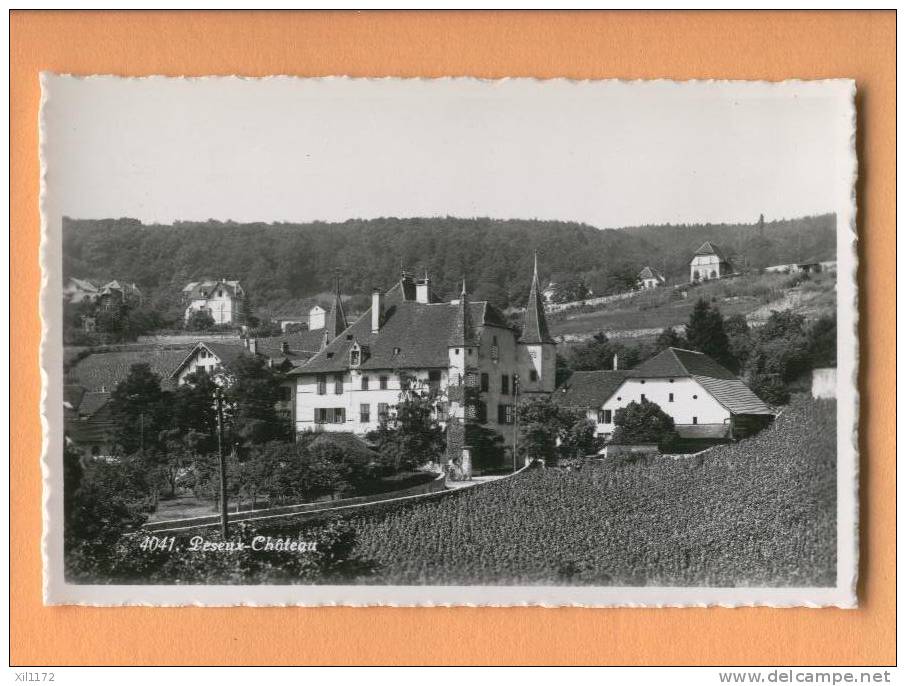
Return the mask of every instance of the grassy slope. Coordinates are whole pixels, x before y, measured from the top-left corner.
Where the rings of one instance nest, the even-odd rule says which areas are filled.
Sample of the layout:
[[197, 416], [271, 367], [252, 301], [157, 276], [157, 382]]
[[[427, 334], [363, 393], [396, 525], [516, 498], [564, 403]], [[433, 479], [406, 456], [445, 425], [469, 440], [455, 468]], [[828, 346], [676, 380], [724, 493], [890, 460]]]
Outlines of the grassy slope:
[[[735, 314], [751, 315], [776, 309], [792, 309], [811, 319], [833, 311], [836, 305], [834, 290], [835, 278], [830, 274], [820, 274], [796, 288], [789, 289], [790, 276], [786, 275], [763, 274], [707, 283], [689, 290], [688, 298], [684, 299], [670, 289], [662, 289], [656, 292], [643, 292], [628, 300], [614, 303], [599, 309], [577, 310], [548, 316], [552, 335], [581, 338], [602, 331], [612, 336], [639, 334], [646, 330], [660, 330], [667, 327], [676, 327], [686, 323], [698, 298], [712, 299], [725, 317]], [[790, 299], [791, 294], [799, 297]]]
[[509, 480], [459, 492], [444, 499], [352, 519], [357, 531], [356, 556], [378, 564], [372, 583], [443, 584], [551, 583], [637, 585], [787, 586], [832, 585], [836, 574], [835, 402], [797, 399], [770, 429], [750, 440], [682, 460], [660, 457], [651, 462], [623, 465], [597, 464], [578, 471], [536, 470]]

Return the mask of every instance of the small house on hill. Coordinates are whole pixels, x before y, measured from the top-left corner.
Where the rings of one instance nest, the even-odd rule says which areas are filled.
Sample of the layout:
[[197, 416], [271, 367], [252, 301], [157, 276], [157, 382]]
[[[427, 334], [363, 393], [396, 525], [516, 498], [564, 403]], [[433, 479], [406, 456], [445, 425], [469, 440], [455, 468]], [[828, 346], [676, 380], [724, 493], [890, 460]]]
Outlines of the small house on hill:
[[645, 266], [638, 274], [638, 280], [639, 286], [643, 289], [651, 289], [663, 286], [666, 282], [665, 278], [658, 272], [649, 266]]
[[744, 438], [762, 429], [773, 420], [774, 412], [734, 374], [703, 353], [676, 348], [669, 348], [632, 370], [609, 372], [577, 372], [556, 392], [554, 398], [559, 403], [586, 410], [588, 418], [596, 422], [596, 434], [606, 439], [612, 437], [616, 411], [632, 402], [647, 400], [656, 404], [673, 419], [680, 438], [696, 444], [716, 443]]
[[690, 263], [690, 282], [696, 282], [720, 278], [733, 273], [733, 269], [730, 261], [718, 247], [710, 241], [706, 241], [695, 253]]
[[204, 310], [210, 314], [215, 324], [221, 325], [237, 324], [242, 320], [243, 312], [244, 291], [239, 281], [222, 279], [218, 281], [209, 280], [188, 283], [183, 289], [183, 296], [187, 306], [185, 312], [185, 321], [189, 320], [193, 313]]
[[94, 284], [87, 280], [71, 277], [67, 281], [63, 288], [63, 298], [65, 302], [76, 304], [86, 301], [93, 302], [98, 298], [99, 290]]

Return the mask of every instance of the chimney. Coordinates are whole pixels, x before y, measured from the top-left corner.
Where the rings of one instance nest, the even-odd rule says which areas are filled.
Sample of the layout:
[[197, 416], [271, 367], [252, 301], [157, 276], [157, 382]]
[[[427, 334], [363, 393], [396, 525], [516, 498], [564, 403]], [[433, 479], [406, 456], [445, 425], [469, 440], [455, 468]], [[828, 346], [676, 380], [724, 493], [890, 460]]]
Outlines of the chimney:
[[372, 326], [371, 324], [372, 333], [378, 333], [383, 323], [384, 311], [384, 295], [380, 289], [374, 288], [372, 294], [371, 319]]
[[248, 348], [249, 352], [253, 355], [257, 354], [257, 338], [248, 338]]
[[619, 370], [619, 357], [618, 353], [614, 353], [613, 360], [613, 370], [615, 371]]
[[431, 295], [430, 284], [430, 280], [426, 272], [424, 279], [416, 281], [416, 301], [419, 303], [430, 303]]

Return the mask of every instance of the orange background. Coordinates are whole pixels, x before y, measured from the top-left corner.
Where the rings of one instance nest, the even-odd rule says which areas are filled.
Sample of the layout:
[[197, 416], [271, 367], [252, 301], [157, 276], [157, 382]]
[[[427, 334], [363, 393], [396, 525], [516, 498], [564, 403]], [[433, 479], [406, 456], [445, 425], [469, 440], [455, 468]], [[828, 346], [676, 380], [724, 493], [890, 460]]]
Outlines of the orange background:
[[[506, 663], [663, 664], [889, 664], [895, 663], [895, 394], [874, 392], [895, 377], [895, 13], [891, 12], [470, 13], [14, 12], [10, 16], [11, 86], [11, 388], [15, 389], [11, 411], [11, 663], [17, 665], [106, 664]], [[861, 349], [862, 555], [859, 610], [813, 609], [624, 609], [460, 608], [186, 609], [43, 607], [41, 597], [41, 430], [39, 418], [39, 194], [38, 122], [40, 70], [86, 74], [188, 74], [409, 76], [693, 78], [763, 79], [853, 77], [858, 86], [860, 180], [859, 184]]]

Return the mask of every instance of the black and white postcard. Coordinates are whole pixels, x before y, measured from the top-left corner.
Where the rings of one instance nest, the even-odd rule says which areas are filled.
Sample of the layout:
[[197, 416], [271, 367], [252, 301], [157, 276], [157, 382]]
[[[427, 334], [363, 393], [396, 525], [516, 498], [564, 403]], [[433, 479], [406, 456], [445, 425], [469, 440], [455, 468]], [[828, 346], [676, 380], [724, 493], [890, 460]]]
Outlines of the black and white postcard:
[[251, 605], [857, 606], [858, 533], [855, 83], [851, 81], [729, 82], [296, 78], [117, 78], [43, 74], [41, 111], [45, 527], [45, 601], [52, 604]]

